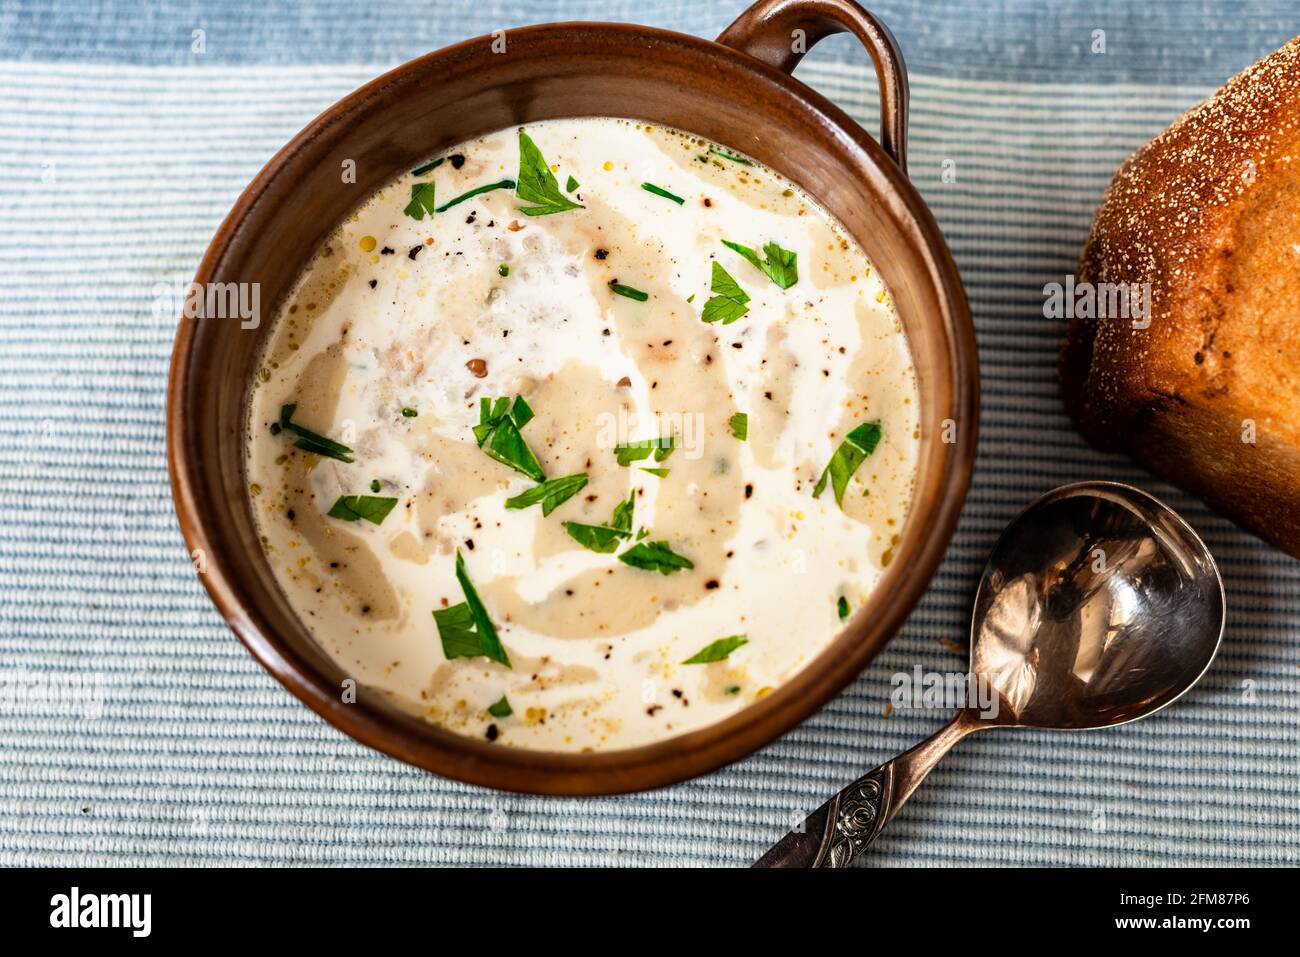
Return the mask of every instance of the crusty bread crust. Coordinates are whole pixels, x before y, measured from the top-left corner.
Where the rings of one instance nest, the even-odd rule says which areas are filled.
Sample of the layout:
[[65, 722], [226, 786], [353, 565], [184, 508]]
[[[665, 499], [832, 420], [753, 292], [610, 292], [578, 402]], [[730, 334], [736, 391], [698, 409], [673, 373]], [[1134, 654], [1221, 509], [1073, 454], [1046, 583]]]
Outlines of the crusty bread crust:
[[1079, 282], [1151, 283], [1150, 327], [1140, 330], [1127, 318], [1072, 319], [1059, 371], [1067, 410], [1085, 437], [1099, 448], [1126, 451], [1152, 472], [1204, 498], [1211, 506], [1294, 556], [1300, 557], [1300, 41], [1299, 37], [1242, 73], [1138, 151], [1117, 173], [1097, 214], [1079, 268]]

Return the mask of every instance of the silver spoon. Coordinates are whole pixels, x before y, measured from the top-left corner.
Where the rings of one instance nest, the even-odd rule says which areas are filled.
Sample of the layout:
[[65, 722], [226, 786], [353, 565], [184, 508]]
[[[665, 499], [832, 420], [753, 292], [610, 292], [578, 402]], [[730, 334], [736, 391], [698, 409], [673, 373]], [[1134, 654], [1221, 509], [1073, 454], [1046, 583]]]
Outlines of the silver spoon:
[[1149, 716], [1187, 692], [1208, 668], [1220, 644], [1225, 618], [1224, 587], [1214, 560], [1195, 532], [1169, 507], [1134, 487], [1112, 482], [1088, 482], [1060, 487], [1031, 504], [1005, 531], [992, 552], [979, 585], [972, 620], [971, 675], [991, 686], [995, 707], [982, 712], [969, 702], [940, 732], [863, 776], [814, 812], [755, 863], [759, 867], [845, 867], [874, 840], [939, 760], [967, 734], [989, 727], [1025, 727], [1060, 730], [1105, 728]]

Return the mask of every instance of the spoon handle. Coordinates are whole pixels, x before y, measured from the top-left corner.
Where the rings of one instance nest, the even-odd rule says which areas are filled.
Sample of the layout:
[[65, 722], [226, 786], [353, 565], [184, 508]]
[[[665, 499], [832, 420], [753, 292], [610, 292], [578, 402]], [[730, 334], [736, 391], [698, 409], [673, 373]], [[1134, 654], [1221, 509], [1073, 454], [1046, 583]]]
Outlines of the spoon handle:
[[898, 810], [943, 756], [960, 740], [981, 726], [976, 712], [963, 710], [935, 734], [911, 749], [860, 777], [807, 817], [800, 827], [785, 836], [755, 863], [754, 867], [814, 867], [836, 868], [848, 866], [864, 848], [871, 844]]

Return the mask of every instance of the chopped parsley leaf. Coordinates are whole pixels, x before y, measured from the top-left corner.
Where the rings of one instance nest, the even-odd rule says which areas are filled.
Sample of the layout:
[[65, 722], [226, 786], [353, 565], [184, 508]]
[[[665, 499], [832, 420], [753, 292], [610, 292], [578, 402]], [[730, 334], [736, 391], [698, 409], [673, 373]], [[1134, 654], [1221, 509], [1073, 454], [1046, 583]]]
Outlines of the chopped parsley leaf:
[[587, 485], [588, 477], [586, 473], [572, 475], [545, 481], [522, 493], [506, 500], [505, 504], [508, 509], [524, 509], [541, 502], [543, 516], [549, 516], [553, 510]]
[[447, 608], [435, 609], [433, 615], [445, 656], [449, 660], [460, 657], [486, 657], [511, 668], [511, 663], [496, 630], [467, 574], [462, 554], [458, 548], [456, 556], [456, 575], [465, 596], [465, 601]]
[[831, 481], [837, 503], [842, 507], [842, 500], [849, 481], [865, 459], [873, 453], [882, 435], [880, 422], [870, 422], [859, 425], [848, 434], [832, 456], [814, 488], [813, 497], [817, 499], [825, 488], [828, 477]]
[[729, 423], [731, 431], [734, 437], [742, 441], [747, 441], [748, 425], [747, 414], [742, 412], [737, 412], [731, 416]]
[[734, 635], [714, 641], [689, 658], [684, 660], [682, 664], [706, 664], [724, 660], [730, 656], [733, 651], [748, 643], [746, 635]]
[[787, 289], [796, 284], [798, 280], [797, 263], [797, 256], [795, 252], [784, 249], [774, 242], [767, 243], [762, 249], [767, 259], [760, 259], [759, 254], [752, 248], [726, 240], [722, 240], [723, 244], [739, 254], [768, 277], [782, 289]]
[[[327, 513], [329, 517], [345, 521], [353, 522], [363, 519], [377, 525], [382, 523], [399, 500], [394, 497], [381, 497], [369, 495], [354, 495], [352, 496], [340, 496]], [[375, 482], [372, 487], [379, 483]]]
[[484, 396], [480, 402], [480, 423], [472, 428], [478, 445], [491, 458], [539, 482], [546, 480], [540, 464], [519, 431], [533, 418], [532, 410], [521, 396], [516, 396], [513, 401], [503, 397], [494, 401]]
[[521, 130], [518, 135], [520, 162], [516, 189], [519, 199], [536, 205], [520, 208], [525, 215], [534, 216], [546, 215], [585, 207], [565, 197], [560, 190], [556, 179], [540, 150], [528, 135]]
[[634, 489], [627, 498], [616, 506], [609, 522], [605, 525], [591, 525], [569, 521], [563, 523], [564, 528], [575, 541], [592, 551], [604, 554], [612, 553], [617, 549], [621, 541], [631, 537], [636, 493]]
[[705, 303], [701, 316], [702, 321], [709, 323], [721, 320], [724, 325], [731, 323], [748, 313], [750, 297], [718, 261], [714, 260], [712, 264], [712, 271], [710, 289], [716, 294]]
[[665, 541], [640, 541], [618, 556], [619, 560], [634, 567], [667, 575], [685, 569], [694, 569], [694, 564], [690, 560], [673, 552]]
[[634, 462], [649, 458], [653, 452], [654, 462], [662, 462], [670, 456], [677, 446], [677, 440], [675, 436], [670, 436], [653, 439], [639, 440], [616, 446], [614, 450], [617, 462], [621, 466], [627, 466]]
[[410, 201], [404, 209], [404, 214], [416, 220], [422, 220], [426, 212], [431, 217], [436, 213], [436, 193], [434, 181], [424, 181], [412, 184]]

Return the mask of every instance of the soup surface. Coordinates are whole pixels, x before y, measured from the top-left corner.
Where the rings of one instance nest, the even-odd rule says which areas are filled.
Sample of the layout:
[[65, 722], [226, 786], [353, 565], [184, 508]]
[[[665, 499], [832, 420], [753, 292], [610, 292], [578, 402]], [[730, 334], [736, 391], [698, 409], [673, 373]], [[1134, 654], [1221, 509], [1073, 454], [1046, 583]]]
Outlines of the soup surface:
[[714, 723], [769, 693], [823, 650], [876, 587], [907, 514], [918, 452], [919, 402], [907, 344], [886, 289], [861, 248], [811, 199], [773, 171], [691, 134], [617, 119], [551, 120], [470, 141], [392, 182], [366, 202], [321, 246], [275, 321], [251, 397], [246, 460], [249, 493], [274, 575], [311, 632], [347, 674], [431, 722], [506, 745], [561, 750], [600, 750], [643, 744]]

